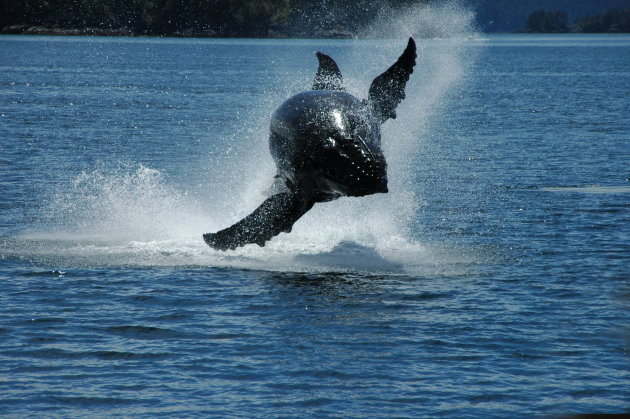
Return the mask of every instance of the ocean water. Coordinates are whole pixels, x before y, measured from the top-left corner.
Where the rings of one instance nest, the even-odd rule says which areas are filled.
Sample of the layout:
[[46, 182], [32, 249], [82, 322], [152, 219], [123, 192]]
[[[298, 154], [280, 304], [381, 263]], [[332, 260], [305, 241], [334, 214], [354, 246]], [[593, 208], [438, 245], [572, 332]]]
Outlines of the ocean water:
[[253, 245], [224, 253], [206, 247], [201, 234], [228, 226], [253, 210], [265, 197], [275, 171], [267, 146], [269, 119], [276, 105], [310, 86], [317, 67], [314, 51], [323, 51], [337, 60], [350, 92], [365, 98], [371, 81], [396, 60], [407, 40], [235, 40], [1, 36], [0, 47], [0, 412], [3, 417], [202, 417], [505, 417], [556, 416], [577, 413], [622, 413], [630, 411], [630, 35], [479, 35], [466, 30], [436, 39], [418, 39], [418, 61], [396, 118], [383, 125], [383, 145], [389, 165], [390, 193], [320, 204], [263, 248]]

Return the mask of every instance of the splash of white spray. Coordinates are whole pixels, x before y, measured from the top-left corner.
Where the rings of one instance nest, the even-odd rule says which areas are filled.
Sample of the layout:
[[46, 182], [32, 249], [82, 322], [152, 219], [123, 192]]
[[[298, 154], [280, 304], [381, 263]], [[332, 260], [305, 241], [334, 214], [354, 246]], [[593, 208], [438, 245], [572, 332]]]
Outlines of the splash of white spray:
[[[53, 207], [60, 225], [76, 237], [103, 241], [108, 244], [90, 254], [84, 246], [81, 250], [88, 257], [99, 257], [102, 263], [140, 263], [166, 265], [191, 264], [289, 270], [317, 269], [384, 270], [414, 271], [418, 265], [435, 263], [435, 258], [414, 236], [411, 222], [421, 198], [413, 181], [414, 165], [421, 164], [425, 156], [418, 156], [419, 145], [427, 135], [435, 135], [440, 122], [440, 105], [463, 78], [467, 67], [476, 57], [468, 46], [472, 30], [472, 13], [454, 6], [417, 7], [383, 13], [365, 35], [377, 37], [386, 34], [396, 40], [353, 41], [349, 54], [334, 57], [341, 67], [348, 90], [363, 99], [373, 78], [389, 67], [402, 52], [408, 36], [415, 36], [419, 48], [417, 64], [406, 90], [406, 98], [397, 109], [398, 118], [383, 125], [383, 147], [388, 163], [390, 193], [359, 198], [342, 198], [336, 201], [317, 205], [296, 223], [291, 234], [281, 234], [262, 248], [252, 245], [229, 252], [218, 252], [208, 248], [201, 240], [202, 233], [223, 228], [251, 212], [264, 198], [275, 171], [267, 146], [269, 110], [290, 95], [309, 87], [312, 76], [294, 78], [287, 88], [278, 89], [252, 106], [250, 112], [238, 120], [233, 137], [235, 152], [212, 162], [208, 175], [215, 180], [208, 185], [207, 195], [190, 196], [167, 184], [159, 171], [144, 166], [120, 168], [112, 172], [97, 170], [79, 175], [70, 189], [58, 194]], [[427, 34], [441, 38], [422, 39]]]
[[89, 173], [83, 172], [76, 177], [70, 188], [65, 188], [55, 194], [54, 203], [51, 208], [59, 226], [87, 239], [111, 241], [124, 241], [133, 240], [144, 241], [183, 238], [195, 233], [192, 226], [180, 221], [184, 219], [190, 220], [192, 224], [203, 218], [201, 210], [193, 200], [166, 184], [160, 172], [140, 164], [136, 168], [122, 167], [112, 171], [96, 170]]
[[[299, 252], [328, 252], [340, 242], [352, 242], [374, 249], [389, 259], [400, 259], [401, 253], [408, 252], [412, 260], [425, 251], [423, 246], [413, 239], [413, 227], [410, 223], [417, 209], [419, 200], [418, 189], [413, 183], [415, 166], [428, 156], [418, 156], [419, 146], [426, 135], [435, 135], [441, 121], [440, 108], [457, 85], [462, 80], [468, 67], [475, 59], [475, 50], [470, 49], [470, 39], [473, 34], [473, 14], [458, 7], [448, 5], [439, 7], [417, 6], [382, 15], [366, 34], [374, 36], [390, 35], [398, 39], [383, 41], [358, 41], [353, 51], [347, 57], [336, 57], [350, 91], [358, 97], [364, 97], [373, 78], [390, 66], [401, 53], [409, 36], [417, 37], [418, 50], [417, 65], [406, 88], [406, 98], [397, 109], [398, 117], [385, 123], [382, 128], [383, 148], [388, 162], [389, 194], [359, 198], [343, 198], [333, 202], [318, 205], [295, 225], [291, 237], [283, 236], [273, 241], [272, 246], [294, 247]], [[422, 39], [427, 33], [438, 38]]]

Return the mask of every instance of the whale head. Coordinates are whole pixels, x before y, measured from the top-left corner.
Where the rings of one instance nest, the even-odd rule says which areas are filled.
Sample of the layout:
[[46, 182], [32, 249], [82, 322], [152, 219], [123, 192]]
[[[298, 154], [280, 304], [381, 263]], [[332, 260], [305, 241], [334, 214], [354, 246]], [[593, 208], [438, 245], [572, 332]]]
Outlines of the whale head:
[[380, 144], [380, 124], [372, 115], [366, 103], [345, 92], [313, 90], [301, 93], [290, 98], [277, 109], [272, 118], [270, 141], [270, 150], [278, 168], [278, 174], [301, 188], [309, 188], [313, 193], [332, 198], [340, 196], [362, 196], [370, 194], [387, 192], [387, 166]]

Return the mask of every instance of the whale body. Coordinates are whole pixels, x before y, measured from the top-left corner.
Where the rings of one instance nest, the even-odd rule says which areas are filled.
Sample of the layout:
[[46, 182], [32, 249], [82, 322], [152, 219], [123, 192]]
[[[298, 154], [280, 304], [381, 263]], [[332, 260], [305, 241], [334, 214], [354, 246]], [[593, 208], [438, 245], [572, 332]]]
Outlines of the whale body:
[[387, 164], [381, 148], [381, 124], [396, 117], [395, 109], [405, 96], [404, 89], [415, 65], [416, 45], [410, 37], [406, 49], [394, 64], [371, 83], [367, 100], [360, 100], [345, 91], [340, 70], [334, 60], [325, 54], [318, 52], [319, 67], [311, 90], [294, 95], [278, 107], [271, 118], [269, 144], [270, 152], [277, 168], [274, 187], [278, 192], [270, 196], [254, 211], [236, 224], [215, 233], [203, 234], [205, 242], [215, 249], [226, 250], [252, 243], [264, 246], [267, 241], [282, 232], [290, 232], [294, 223], [317, 203], [330, 201], [343, 196], [358, 197], [387, 191]]

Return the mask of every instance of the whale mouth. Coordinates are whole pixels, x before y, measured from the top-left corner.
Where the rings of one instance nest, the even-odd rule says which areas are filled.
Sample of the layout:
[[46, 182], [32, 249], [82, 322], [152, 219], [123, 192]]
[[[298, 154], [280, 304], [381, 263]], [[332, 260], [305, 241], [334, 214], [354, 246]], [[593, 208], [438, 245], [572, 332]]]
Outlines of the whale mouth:
[[385, 159], [381, 152], [367, 145], [361, 137], [357, 135], [352, 138], [344, 138], [334, 142], [335, 146], [328, 155], [326, 161], [322, 162], [322, 166], [316, 175], [316, 183], [318, 188], [325, 191], [329, 191], [336, 194], [350, 196], [362, 196], [377, 193], [388, 193], [387, 182], [387, 167]]
[[388, 193], [387, 179], [385, 175], [371, 183], [361, 182], [355, 178], [356, 179], [340, 179], [325, 173], [320, 173], [316, 180], [318, 189], [334, 196], [352, 196], [357, 197], [379, 193]]

